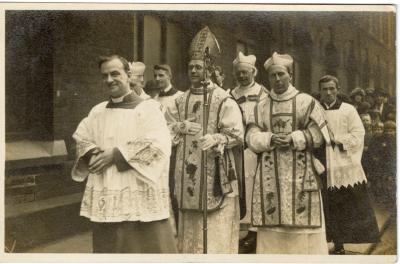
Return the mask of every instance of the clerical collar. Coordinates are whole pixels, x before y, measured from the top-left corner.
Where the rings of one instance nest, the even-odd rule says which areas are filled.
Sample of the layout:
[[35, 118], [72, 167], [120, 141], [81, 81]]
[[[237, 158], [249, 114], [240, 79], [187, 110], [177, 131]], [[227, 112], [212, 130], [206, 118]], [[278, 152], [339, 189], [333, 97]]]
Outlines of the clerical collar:
[[111, 101], [114, 103], [119, 103], [123, 101], [124, 97], [131, 93], [133, 91], [128, 91], [128, 92], [120, 97], [114, 98], [115, 97], [110, 97]]
[[321, 104], [325, 110], [336, 110], [340, 108], [342, 102], [341, 102], [339, 98], [335, 98], [337, 99], [329, 105], [328, 106], [325, 102]]
[[335, 104], [336, 102], [336, 100], [335, 100], [329, 105], [324, 102], [325, 108], [328, 109], [332, 108]]
[[280, 94], [276, 94], [273, 90], [273, 89], [271, 90], [270, 95], [271, 98], [276, 101], [285, 101], [291, 99], [299, 93], [299, 92], [295, 87], [290, 84], [287, 90], [284, 93]]
[[160, 97], [167, 96], [171, 96], [178, 92], [178, 90], [173, 87], [171, 86], [173, 85], [170, 85], [166, 88], [168, 89], [162, 90], [161, 90], [158, 96]]
[[[110, 98], [109, 102], [107, 103], [106, 108], [115, 108], [132, 109], [134, 108], [144, 100], [137, 95], [136, 93], [132, 92], [131, 92], [124, 96], [123, 96], [121, 101], [119, 101], [120, 98]], [[117, 99], [118, 100], [116, 103], [115, 99]]]
[[163, 91], [165, 93], [166, 93], [170, 90], [172, 89], [172, 85], [170, 83], [164, 90], [160, 90]]
[[[197, 87], [195, 87], [191, 86], [190, 88], [190, 92], [194, 94], [203, 94], [204, 92], [203, 86]], [[209, 91], [215, 88], [215, 84], [213, 82], [209, 81], [210, 83], [207, 88], [207, 91]]]

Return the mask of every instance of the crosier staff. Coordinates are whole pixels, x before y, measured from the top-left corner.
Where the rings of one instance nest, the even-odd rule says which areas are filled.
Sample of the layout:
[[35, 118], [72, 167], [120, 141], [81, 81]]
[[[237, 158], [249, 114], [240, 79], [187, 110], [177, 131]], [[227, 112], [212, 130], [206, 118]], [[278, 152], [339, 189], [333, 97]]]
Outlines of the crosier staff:
[[[213, 67], [214, 60], [221, 52], [219, 45], [215, 37], [207, 26], [198, 32], [192, 41], [190, 50], [192, 54], [200, 55], [198, 56], [203, 59], [204, 65], [203, 63], [204, 69], [203, 78], [202, 82], [203, 90], [203, 136], [207, 135], [208, 115], [209, 110], [208, 95], [208, 91], [207, 89], [210, 83], [208, 73], [209, 68]], [[201, 181], [203, 188], [201, 191], [201, 201], [203, 213], [203, 253], [206, 254], [207, 252], [207, 212], [208, 208], [207, 179], [207, 154], [206, 150], [202, 150], [202, 165]]]
[[[202, 182], [204, 187], [202, 191], [203, 216], [203, 253], [207, 255], [207, 214], [208, 216], [207, 207], [207, 199], [208, 201], [207, 192], [207, 150], [202, 150], [202, 165], [203, 169], [202, 178]], [[208, 75], [208, 69], [211, 63], [211, 58], [209, 50], [209, 47], [206, 47], [204, 54], [203, 60], [204, 64], [203, 79], [202, 83], [203, 87], [203, 136], [207, 135], [208, 111], [209, 105], [207, 95], [207, 88], [209, 84]]]

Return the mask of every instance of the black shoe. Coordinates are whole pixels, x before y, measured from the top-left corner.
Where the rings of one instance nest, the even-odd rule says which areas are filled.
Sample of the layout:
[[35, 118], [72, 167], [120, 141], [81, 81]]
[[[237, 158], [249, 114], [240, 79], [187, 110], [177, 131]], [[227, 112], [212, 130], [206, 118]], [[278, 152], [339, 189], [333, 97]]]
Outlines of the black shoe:
[[257, 233], [252, 231], [249, 231], [246, 237], [245, 237], [239, 241], [239, 253], [244, 254], [255, 253], [257, 244]]
[[342, 249], [336, 249], [331, 253], [334, 255], [345, 255], [345, 252], [344, 248], [340, 248]]
[[343, 244], [343, 243], [336, 242], [336, 244], [334, 241], [334, 249], [332, 253], [330, 254], [337, 255], [345, 255], [345, 250]]

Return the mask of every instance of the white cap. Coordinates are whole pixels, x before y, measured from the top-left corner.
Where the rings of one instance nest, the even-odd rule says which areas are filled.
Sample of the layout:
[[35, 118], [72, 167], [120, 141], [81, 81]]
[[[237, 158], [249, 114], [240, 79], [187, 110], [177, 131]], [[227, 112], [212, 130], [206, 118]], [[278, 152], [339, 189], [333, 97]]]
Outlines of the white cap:
[[292, 67], [293, 61], [292, 57], [290, 55], [286, 54], [279, 54], [276, 52], [274, 52], [272, 56], [273, 57], [268, 58], [264, 64], [264, 67], [267, 72], [268, 70], [268, 68], [273, 65], [279, 65], [284, 66], [289, 69], [290, 68]]
[[134, 62], [129, 63], [130, 70], [133, 76], [134, 75], [144, 75], [145, 69], [145, 64], [141, 62], [136, 62], [132, 61]]
[[250, 55], [246, 56], [241, 52], [239, 52], [237, 56], [233, 62], [233, 65], [236, 66], [238, 64], [246, 64], [251, 67], [255, 67], [256, 57], [254, 55]]

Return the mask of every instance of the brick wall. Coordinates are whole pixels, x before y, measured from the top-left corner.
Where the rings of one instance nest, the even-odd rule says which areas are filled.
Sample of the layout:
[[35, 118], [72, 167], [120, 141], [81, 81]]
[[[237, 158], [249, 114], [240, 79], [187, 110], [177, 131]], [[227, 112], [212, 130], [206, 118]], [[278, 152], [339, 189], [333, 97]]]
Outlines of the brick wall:
[[7, 205], [23, 203], [36, 201], [83, 191], [84, 184], [72, 181], [70, 174], [72, 163], [68, 162], [63, 164], [40, 166], [7, 170], [7, 174], [5, 180], [5, 204]]
[[68, 148], [72, 145], [71, 136], [78, 124], [88, 113], [93, 106], [107, 99], [105, 91], [101, 85], [98, 67], [98, 57], [102, 55], [118, 54], [128, 59], [133, 58], [133, 32], [134, 14], [125, 12], [94, 11], [86, 12], [84, 11], [61, 13], [55, 21], [54, 40], [54, 93], [55, 97], [54, 112], [54, 129], [56, 138], [65, 140]]

